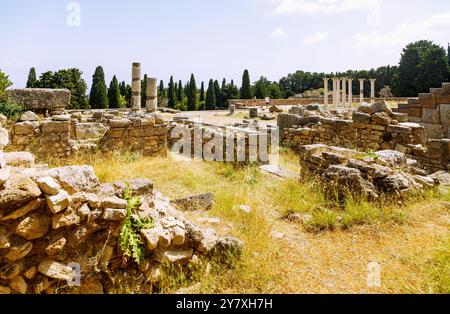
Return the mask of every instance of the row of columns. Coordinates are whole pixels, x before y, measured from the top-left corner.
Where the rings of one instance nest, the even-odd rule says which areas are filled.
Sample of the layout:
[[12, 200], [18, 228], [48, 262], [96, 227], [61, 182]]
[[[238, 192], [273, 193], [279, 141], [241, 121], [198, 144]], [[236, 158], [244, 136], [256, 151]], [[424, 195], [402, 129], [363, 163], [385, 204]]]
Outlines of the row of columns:
[[[352, 90], [353, 79], [345, 77], [346, 78], [342, 78], [332, 77], [333, 87], [332, 93], [333, 97], [333, 106], [337, 107], [340, 106], [346, 106], [351, 107], [353, 103], [353, 88]], [[328, 85], [330, 78], [324, 78], [324, 102], [326, 108], [329, 104], [329, 92]], [[359, 79], [360, 85], [360, 103], [364, 102], [364, 87], [365, 79]], [[370, 79], [371, 87], [371, 101], [374, 102], [375, 98], [375, 85], [376, 79]]]
[[[141, 108], [141, 63], [132, 63], [132, 92], [131, 107], [132, 111], [139, 111]], [[149, 112], [156, 112], [158, 107], [157, 92], [157, 78], [147, 78], [146, 95], [146, 110]]]

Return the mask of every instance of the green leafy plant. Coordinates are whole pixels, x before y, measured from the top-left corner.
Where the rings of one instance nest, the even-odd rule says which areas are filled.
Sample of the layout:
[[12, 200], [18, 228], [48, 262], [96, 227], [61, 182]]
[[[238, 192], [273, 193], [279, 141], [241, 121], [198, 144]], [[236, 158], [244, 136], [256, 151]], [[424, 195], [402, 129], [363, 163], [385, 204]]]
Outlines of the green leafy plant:
[[125, 192], [125, 199], [127, 202], [127, 216], [121, 229], [119, 236], [119, 245], [124, 255], [133, 259], [136, 263], [140, 264], [144, 260], [145, 254], [145, 244], [139, 232], [143, 229], [150, 229], [154, 226], [151, 218], [141, 218], [134, 214], [134, 210], [140, 205], [142, 199], [133, 197], [132, 196], [129, 188], [127, 188]]
[[0, 113], [3, 114], [12, 120], [18, 120], [22, 113], [23, 113], [24, 109], [21, 105], [16, 103], [10, 99], [5, 99], [7, 100], [0, 100]]

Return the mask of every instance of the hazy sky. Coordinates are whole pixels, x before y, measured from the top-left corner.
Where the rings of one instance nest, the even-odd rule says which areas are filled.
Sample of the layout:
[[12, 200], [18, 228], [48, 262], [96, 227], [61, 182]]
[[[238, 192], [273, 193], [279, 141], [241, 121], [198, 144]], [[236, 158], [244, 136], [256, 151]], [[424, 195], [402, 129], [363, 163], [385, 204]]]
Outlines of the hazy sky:
[[[108, 83], [113, 74], [117, 74], [119, 80], [131, 81], [131, 63], [136, 60], [142, 63], [143, 73], [167, 81], [172, 73], [177, 79], [188, 80], [190, 73], [195, 73], [198, 82], [210, 79], [234, 78], [240, 85], [243, 68], [249, 68], [252, 81], [263, 75], [274, 81], [296, 70], [323, 72], [342, 71], [350, 69], [368, 69], [388, 64], [397, 65], [403, 45], [415, 40], [431, 39], [445, 47], [450, 39], [450, 0], [198, 0], [80, 0], [71, 5], [71, 1], [57, 0], [0, 0], [0, 69], [9, 74], [16, 87], [24, 87], [30, 66], [35, 66], [38, 73], [70, 67], [81, 68], [89, 85], [96, 65], [103, 65]], [[80, 9], [80, 25], [76, 27], [77, 21], [77, 3]]]

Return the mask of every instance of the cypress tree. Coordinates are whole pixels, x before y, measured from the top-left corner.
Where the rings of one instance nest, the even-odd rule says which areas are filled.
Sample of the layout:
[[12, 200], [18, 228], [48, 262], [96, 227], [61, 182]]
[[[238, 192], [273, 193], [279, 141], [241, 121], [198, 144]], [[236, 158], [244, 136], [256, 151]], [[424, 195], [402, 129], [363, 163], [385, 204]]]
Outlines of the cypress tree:
[[182, 103], [184, 98], [184, 89], [182, 83], [182, 82], [180, 79], [178, 83], [177, 97], [177, 101], [180, 103]]
[[206, 97], [205, 104], [206, 110], [215, 110], [216, 108], [216, 100], [214, 84], [213, 80], [212, 79], [209, 81], [208, 88], [206, 93]]
[[145, 108], [146, 104], [146, 99], [147, 87], [148, 75], [146, 74], [145, 73], [142, 81], [141, 79], [141, 107], [144, 108]]
[[216, 107], [220, 106], [220, 100], [222, 96], [221, 91], [221, 87], [220, 89], [219, 83], [216, 79], [214, 82], [215, 101], [215, 103]]
[[202, 80], [201, 84], [200, 97], [200, 102], [206, 101], [205, 100], [205, 94], [204, 83]]
[[165, 99], [166, 98], [166, 94], [164, 86], [164, 84], [163, 80], [160, 80], [160, 82], [158, 90], [158, 94], [161, 99]]
[[109, 109], [110, 108], [120, 108], [121, 104], [120, 94], [120, 90], [118, 81], [115, 75], [114, 75], [109, 87], [108, 92]]
[[189, 83], [188, 100], [188, 104], [187, 104], [189, 112], [190, 111], [196, 111], [197, 109], [197, 88], [195, 78], [193, 74], [191, 74], [191, 78]]
[[174, 83], [173, 79], [173, 75], [172, 77], [171, 75], [168, 88], [168, 103], [169, 107], [174, 108], [176, 103], [176, 95]]
[[98, 65], [93, 76], [92, 85], [90, 93], [89, 102], [90, 107], [96, 109], [104, 109], [108, 108], [108, 103], [107, 90], [103, 68]]
[[36, 72], [34, 67], [32, 67], [29, 72], [28, 78], [26, 86], [28, 88], [32, 88], [37, 87], [37, 81]]
[[241, 93], [241, 98], [244, 99], [252, 99], [252, 93], [250, 79], [249, 73], [247, 69], [246, 69], [243, 74], [242, 86]]

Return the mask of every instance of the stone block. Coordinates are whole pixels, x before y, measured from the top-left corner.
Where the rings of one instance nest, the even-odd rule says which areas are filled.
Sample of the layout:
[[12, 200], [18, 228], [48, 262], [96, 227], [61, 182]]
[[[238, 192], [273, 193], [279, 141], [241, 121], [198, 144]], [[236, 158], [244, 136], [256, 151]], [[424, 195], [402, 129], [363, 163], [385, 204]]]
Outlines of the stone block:
[[444, 137], [444, 129], [442, 125], [440, 124], [434, 124], [426, 123], [422, 123], [422, 126], [424, 126], [427, 137], [431, 139], [440, 139]]
[[434, 109], [427, 108], [423, 108], [422, 113], [422, 122], [424, 123], [439, 124], [441, 119], [440, 118], [440, 113], [438, 108]]
[[420, 93], [419, 95], [419, 99], [421, 107], [426, 108], [434, 108], [433, 99], [433, 98], [431, 93]]
[[16, 102], [22, 104], [25, 110], [40, 111], [63, 109], [68, 107], [70, 103], [71, 94], [69, 90], [65, 89], [11, 89], [6, 91], [8, 97], [12, 98]]
[[41, 128], [43, 133], [69, 133], [70, 131], [70, 122], [68, 121], [47, 121], [43, 123]]
[[14, 134], [17, 135], [24, 135], [33, 134], [34, 130], [34, 126], [32, 122], [26, 121], [24, 122], [16, 123], [14, 126]]
[[409, 110], [408, 114], [410, 118], [413, 117], [420, 118], [421, 120], [422, 116], [422, 108], [418, 107], [420, 108], [409, 108]]
[[438, 93], [436, 94], [435, 95], [435, 99], [436, 105], [445, 104], [450, 104], [450, 93]]
[[450, 104], [442, 104], [439, 106], [440, 114], [440, 123], [444, 125], [445, 126], [450, 126]]

